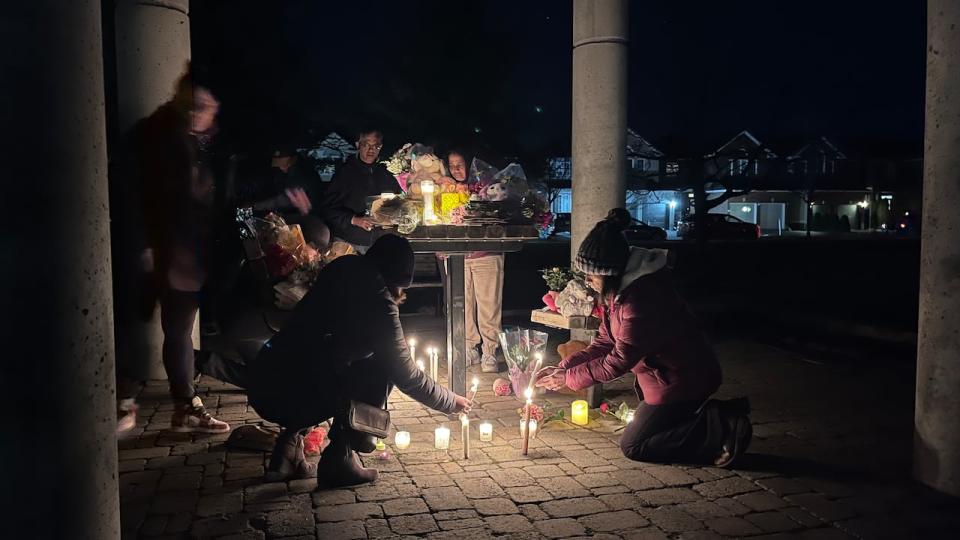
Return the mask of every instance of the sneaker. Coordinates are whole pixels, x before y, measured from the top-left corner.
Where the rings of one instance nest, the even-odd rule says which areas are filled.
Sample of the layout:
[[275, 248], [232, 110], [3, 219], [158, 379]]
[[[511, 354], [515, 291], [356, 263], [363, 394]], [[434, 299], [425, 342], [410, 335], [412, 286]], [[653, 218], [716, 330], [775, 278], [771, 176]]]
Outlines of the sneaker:
[[121, 438], [125, 437], [136, 425], [136, 414], [138, 407], [133, 399], [122, 399], [118, 404], [117, 436]]
[[498, 373], [498, 362], [495, 356], [487, 354], [483, 354], [481, 361], [481, 371], [484, 373]]
[[466, 355], [466, 365], [469, 366], [476, 365], [481, 363], [481, 359], [480, 354], [475, 348], [469, 348]]
[[730, 420], [729, 431], [721, 449], [720, 455], [714, 461], [714, 466], [721, 468], [731, 468], [747, 450], [752, 438], [752, 426], [749, 417], [745, 416], [736, 416]]
[[212, 417], [205, 409], [199, 397], [195, 395], [190, 402], [183, 405], [176, 409], [171, 420], [171, 431], [185, 433], [195, 432], [204, 433], [225, 433], [230, 431], [230, 426], [227, 422], [220, 421]]

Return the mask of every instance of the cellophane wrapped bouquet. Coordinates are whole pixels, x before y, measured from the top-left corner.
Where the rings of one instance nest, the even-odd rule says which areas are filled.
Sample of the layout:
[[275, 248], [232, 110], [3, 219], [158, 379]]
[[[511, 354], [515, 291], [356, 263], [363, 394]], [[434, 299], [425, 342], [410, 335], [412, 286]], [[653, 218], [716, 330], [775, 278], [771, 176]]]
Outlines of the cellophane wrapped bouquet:
[[524, 391], [529, 385], [535, 369], [538, 353], [542, 357], [545, 353], [548, 337], [546, 333], [525, 328], [515, 327], [500, 333], [501, 346], [508, 366], [508, 373], [514, 393], [520, 400], [524, 399]]

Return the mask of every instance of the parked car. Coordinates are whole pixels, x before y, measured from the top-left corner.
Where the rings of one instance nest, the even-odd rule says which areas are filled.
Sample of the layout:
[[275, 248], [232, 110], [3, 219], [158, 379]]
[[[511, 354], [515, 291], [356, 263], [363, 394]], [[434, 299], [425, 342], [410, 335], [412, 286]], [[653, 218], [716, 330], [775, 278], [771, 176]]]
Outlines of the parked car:
[[665, 241], [667, 237], [667, 233], [663, 228], [650, 225], [638, 220], [634, 220], [630, 227], [622, 232], [628, 243], [632, 244], [636, 242], [645, 241]]
[[[707, 214], [705, 218], [706, 228], [706, 238], [711, 239], [755, 239], [761, 236], [760, 226], [742, 220], [734, 216], [726, 214]], [[678, 236], [682, 238], [696, 238], [697, 234], [693, 215], [678, 221]]]

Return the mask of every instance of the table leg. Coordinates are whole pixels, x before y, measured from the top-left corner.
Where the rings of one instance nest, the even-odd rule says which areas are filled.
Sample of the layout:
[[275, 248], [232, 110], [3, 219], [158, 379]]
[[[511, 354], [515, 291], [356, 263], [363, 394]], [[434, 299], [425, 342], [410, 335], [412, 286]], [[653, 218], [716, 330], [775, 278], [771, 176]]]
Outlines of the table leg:
[[448, 387], [454, 392], [460, 395], [466, 395], [466, 352], [465, 329], [465, 289], [464, 254], [450, 254], [446, 259], [446, 265], [448, 285], [445, 292], [447, 343], [448, 373]]

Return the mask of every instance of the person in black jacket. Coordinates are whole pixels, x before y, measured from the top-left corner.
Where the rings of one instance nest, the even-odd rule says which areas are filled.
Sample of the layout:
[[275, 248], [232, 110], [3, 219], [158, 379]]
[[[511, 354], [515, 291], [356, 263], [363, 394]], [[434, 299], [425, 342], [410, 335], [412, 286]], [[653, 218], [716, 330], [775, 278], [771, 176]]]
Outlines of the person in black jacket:
[[374, 450], [373, 438], [348, 428], [345, 412], [350, 399], [383, 408], [393, 386], [430, 408], [446, 413], [469, 411], [469, 400], [439, 385], [416, 366], [409, 353], [400, 323], [398, 306], [412, 281], [414, 264], [413, 253], [408, 241], [396, 235], [385, 235], [377, 240], [364, 256], [348, 255], [337, 259], [321, 271], [315, 284], [297, 306], [284, 328], [265, 345], [251, 368], [249, 391], [250, 402], [260, 416], [285, 428], [276, 443], [267, 475], [269, 482], [312, 476], [314, 472], [303, 456], [303, 431], [332, 417], [329, 446], [325, 449], [316, 472], [319, 487], [331, 487], [360, 484], [376, 480], [377, 470], [363, 468], [354, 450], [369, 452]]
[[350, 243], [361, 254], [372, 243], [374, 222], [366, 215], [366, 198], [384, 193], [401, 193], [402, 191], [394, 176], [381, 164], [377, 162], [383, 143], [382, 133], [377, 129], [362, 131], [357, 142], [358, 154], [348, 159], [335, 173], [324, 195], [324, 200], [319, 211], [330, 229], [334, 237]]

